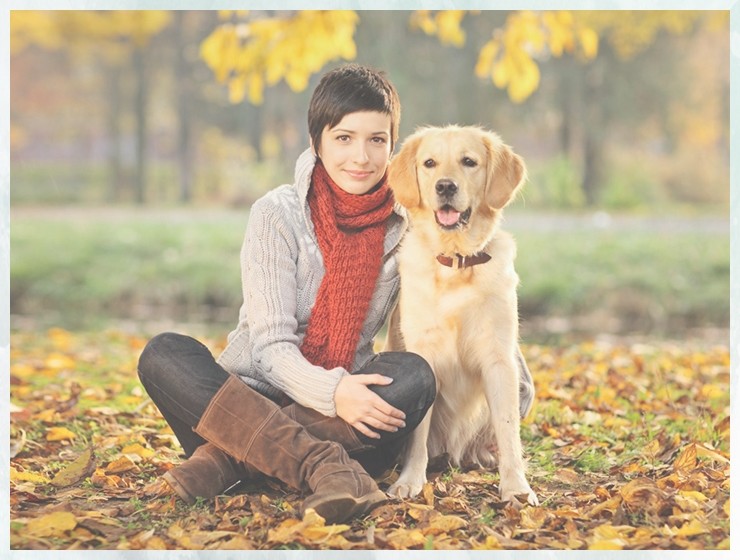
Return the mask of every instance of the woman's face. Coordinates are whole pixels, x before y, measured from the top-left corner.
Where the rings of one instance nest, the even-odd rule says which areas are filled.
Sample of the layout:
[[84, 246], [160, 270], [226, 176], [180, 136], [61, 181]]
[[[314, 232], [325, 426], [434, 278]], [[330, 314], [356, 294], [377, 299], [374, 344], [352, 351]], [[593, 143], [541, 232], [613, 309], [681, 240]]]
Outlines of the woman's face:
[[321, 143], [318, 153], [331, 179], [344, 191], [351, 194], [365, 194], [380, 181], [385, 173], [390, 158], [391, 122], [390, 115], [374, 111], [360, 111], [345, 115], [337, 125], [331, 128], [325, 127], [321, 136]]

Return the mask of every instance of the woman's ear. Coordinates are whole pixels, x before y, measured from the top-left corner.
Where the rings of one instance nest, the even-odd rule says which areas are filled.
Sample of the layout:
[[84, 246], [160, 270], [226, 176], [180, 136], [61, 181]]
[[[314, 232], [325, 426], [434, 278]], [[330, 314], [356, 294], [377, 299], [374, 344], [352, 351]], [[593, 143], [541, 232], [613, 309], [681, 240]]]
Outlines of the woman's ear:
[[483, 140], [488, 152], [487, 172], [488, 173], [485, 198], [488, 205], [492, 208], [499, 210], [503, 208], [513, 199], [516, 192], [525, 183], [527, 175], [523, 159], [512, 151], [510, 147], [502, 143], [496, 134], [486, 133]]
[[417, 133], [407, 138], [398, 154], [391, 159], [388, 176], [389, 184], [397, 201], [403, 206], [407, 208], [413, 208], [419, 206], [421, 202], [416, 172], [416, 153], [421, 140], [421, 135]]

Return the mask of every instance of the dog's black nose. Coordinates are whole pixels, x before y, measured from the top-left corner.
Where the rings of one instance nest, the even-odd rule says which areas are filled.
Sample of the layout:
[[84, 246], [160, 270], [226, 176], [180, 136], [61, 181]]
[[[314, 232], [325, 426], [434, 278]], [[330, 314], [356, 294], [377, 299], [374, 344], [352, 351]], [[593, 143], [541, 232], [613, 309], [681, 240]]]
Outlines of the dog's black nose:
[[457, 185], [450, 179], [439, 179], [435, 185], [436, 193], [441, 196], [450, 197], [456, 193], [458, 189]]

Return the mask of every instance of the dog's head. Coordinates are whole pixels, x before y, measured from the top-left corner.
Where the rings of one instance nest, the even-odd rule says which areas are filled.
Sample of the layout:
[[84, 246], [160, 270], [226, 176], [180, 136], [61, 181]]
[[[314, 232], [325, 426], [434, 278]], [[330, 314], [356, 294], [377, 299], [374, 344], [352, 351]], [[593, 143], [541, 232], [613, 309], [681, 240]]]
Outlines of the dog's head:
[[419, 130], [407, 138], [400, 151], [391, 161], [389, 173], [389, 182], [397, 201], [411, 211], [412, 219], [427, 212], [441, 232], [463, 232], [469, 229], [492, 228], [498, 214], [512, 199], [526, 179], [526, 170], [522, 158], [514, 153], [496, 134], [477, 127], [452, 125], [444, 127], [428, 127]]

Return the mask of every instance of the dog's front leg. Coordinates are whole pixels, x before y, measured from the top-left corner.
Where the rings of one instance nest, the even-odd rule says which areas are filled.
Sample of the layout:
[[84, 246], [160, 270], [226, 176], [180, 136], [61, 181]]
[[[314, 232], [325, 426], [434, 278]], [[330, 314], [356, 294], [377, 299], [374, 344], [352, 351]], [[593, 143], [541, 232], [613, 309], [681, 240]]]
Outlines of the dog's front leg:
[[389, 487], [387, 493], [391, 496], [402, 498], [413, 497], [420, 493], [426, 480], [426, 472], [428, 464], [428, 448], [427, 443], [430, 430], [433, 404], [428, 410], [424, 418], [411, 434], [408, 443], [401, 472], [397, 481]]
[[526, 495], [529, 505], [539, 505], [538, 499], [526, 479], [520, 433], [519, 391], [518, 382], [519, 377], [514, 356], [507, 355], [490, 367], [489, 371], [484, 374], [485, 391], [498, 446], [498, 453], [501, 497], [505, 501], [510, 501], [518, 495]]

